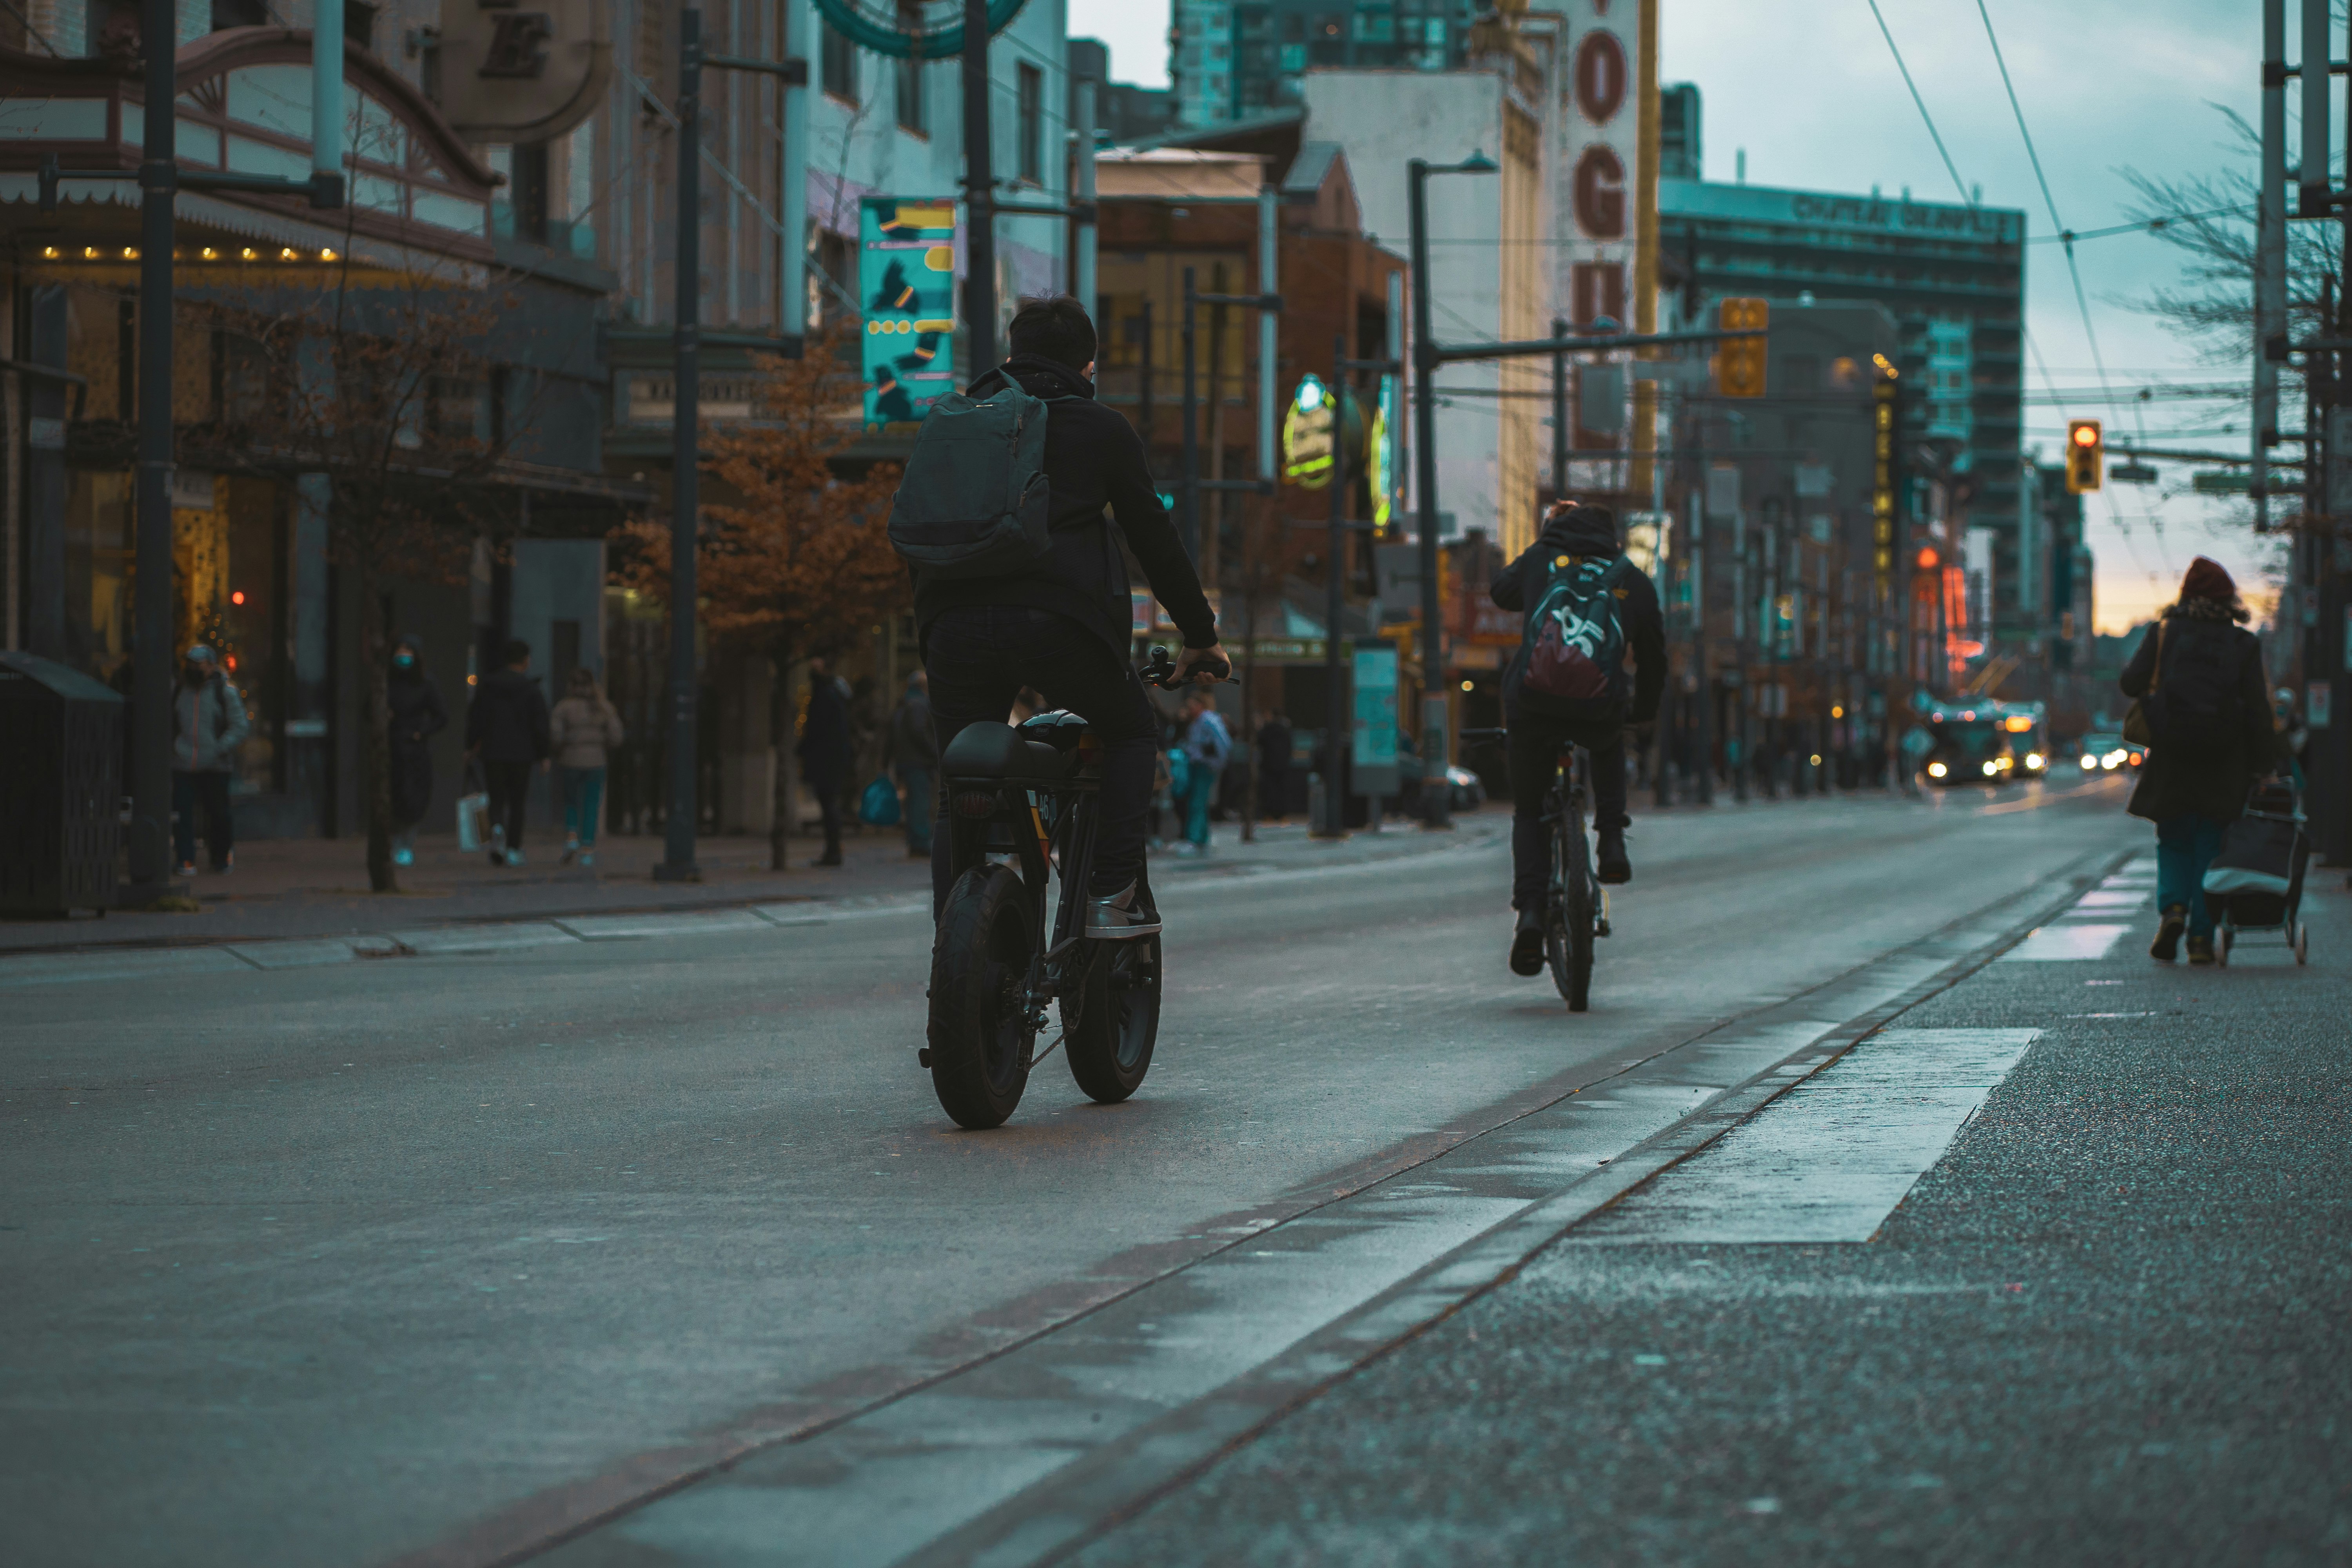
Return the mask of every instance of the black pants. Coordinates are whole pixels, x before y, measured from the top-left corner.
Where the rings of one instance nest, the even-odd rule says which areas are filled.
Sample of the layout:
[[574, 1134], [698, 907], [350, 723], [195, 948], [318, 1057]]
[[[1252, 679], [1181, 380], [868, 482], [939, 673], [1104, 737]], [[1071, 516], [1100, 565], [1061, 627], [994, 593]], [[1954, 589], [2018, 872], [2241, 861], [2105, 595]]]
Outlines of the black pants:
[[812, 771], [805, 775], [805, 781], [819, 807], [824, 858], [836, 860], [841, 855], [844, 821], [843, 791], [846, 776], [845, 772], [828, 768]]
[[[941, 756], [962, 728], [974, 721], [1004, 721], [1022, 686], [1034, 686], [1050, 700], [1082, 716], [1103, 744], [1092, 893], [1115, 893], [1139, 875], [1144, 857], [1144, 817], [1151, 792], [1158, 721], [1138, 676], [1103, 640], [1075, 621], [1043, 610], [1007, 606], [959, 608], [941, 613], [928, 630], [926, 665], [938, 747]], [[942, 831], [931, 837], [936, 913], [948, 893], [952, 833]]]
[[178, 865], [194, 865], [199, 808], [204, 816], [204, 837], [213, 870], [226, 869], [234, 846], [229, 795], [230, 773], [225, 771], [173, 771], [175, 852]]
[[1512, 907], [1516, 910], [1541, 908], [1549, 883], [1551, 849], [1551, 825], [1541, 812], [1564, 745], [1582, 745], [1589, 754], [1595, 826], [1622, 827], [1629, 825], [1623, 730], [1620, 724], [1595, 722], [1566, 722], [1520, 717], [1511, 719], [1507, 742], [1507, 769], [1514, 805], [1512, 842], [1514, 864]]
[[526, 807], [531, 770], [534, 764], [529, 762], [485, 762], [482, 765], [488, 799], [488, 812], [493, 829], [502, 824], [505, 828], [505, 847], [509, 850], [520, 850], [523, 842]]

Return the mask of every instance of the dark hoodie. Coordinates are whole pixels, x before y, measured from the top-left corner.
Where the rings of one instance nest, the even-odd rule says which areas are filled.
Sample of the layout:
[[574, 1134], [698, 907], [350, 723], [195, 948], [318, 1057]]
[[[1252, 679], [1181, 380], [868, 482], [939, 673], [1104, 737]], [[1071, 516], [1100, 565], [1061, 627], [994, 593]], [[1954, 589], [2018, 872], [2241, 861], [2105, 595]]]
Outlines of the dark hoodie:
[[[1524, 613], [1538, 596], [1557, 555], [1614, 556], [1622, 554], [1613, 513], [1601, 506], [1579, 505], [1549, 521], [1534, 544], [1497, 575], [1489, 593], [1493, 602], [1503, 610]], [[1662, 616], [1655, 590], [1648, 576], [1629, 563], [1618, 573], [1622, 625], [1635, 666], [1633, 698], [1628, 721], [1641, 725], [1655, 719], [1663, 693], [1667, 667]], [[1504, 678], [1506, 716], [1516, 714], [1523, 659], [1516, 657]]]
[[422, 639], [412, 634], [402, 637], [394, 650], [408, 649], [417, 660], [404, 673], [395, 662], [388, 673], [389, 742], [395, 825], [405, 827], [423, 819], [430, 806], [434, 777], [428, 740], [448, 725], [448, 714], [435, 683], [424, 668]]
[[[1094, 401], [1094, 386], [1082, 374], [1042, 354], [1016, 354], [972, 384], [969, 395], [982, 398], [1002, 387], [1008, 374], [1034, 396], [1066, 399], [1049, 405], [1044, 468], [1051, 488], [1052, 555], [1021, 575], [941, 581], [913, 571], [919, 632], [926, 640], [931, 624], [945, 609], [977, 606], [1024, 605], [1063, 615], [1095, 632], [1122, 662], [1129, 656], [1131, 619], [1129, 587], [1119, 536], [1140, 562], [1152, 591], [1190, 647], [1208, 647], [1216, 641], [1214, 619], [1192, 563], [1158, 497], [1142, 441], [1124, 416]], [[1107, 505], [1116, 516], [1116, 530], [1104, 514]]]
[[529, 764], [548, 756], [551, 749], [550, 710], [537, 679], [520, 669], [503, 668], [481, 678], [467, 711], [467, 738], [468, 748], [478, 748], [484, 762]]

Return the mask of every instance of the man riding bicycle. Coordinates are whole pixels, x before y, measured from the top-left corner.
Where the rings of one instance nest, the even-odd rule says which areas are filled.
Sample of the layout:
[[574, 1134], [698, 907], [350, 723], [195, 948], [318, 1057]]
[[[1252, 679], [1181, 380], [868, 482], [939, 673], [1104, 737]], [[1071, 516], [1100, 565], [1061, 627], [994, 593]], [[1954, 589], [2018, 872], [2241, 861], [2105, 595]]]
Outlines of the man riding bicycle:
[[[1048, 404], [1043, 471], [1050, 486], [1050, 553], [1008, 575], [950, 577], [913, 566], [915, 608], [940, 755], [969, 723], [1004, 721], [1023, 686], [1032, 686], [1083, 718], [1102, 743], [1098, 834], [1088, 900], [1087, 936], [1113, 941], [1159, 931], [1159, 918], [1139, 887], [1160, 724], [1129, 658], [1130, 595], [1121, 539], [1140, 563], [1154, 595], [1185, 638], [1176, 673], [1206, 682], [1229, 669], [1197, 572], [1159, 498], [1143, 444], [1125, 416], [1094, 400], [1096, 330], [1079, 302], [1067, 296], [1026, 301], [1009, 323], [1010, 357], [973, 383], [967, 395], [983, 399], [1010, 381]], [[931, 839], [935, 916], [948, 899], [951, 835], [941, 831]]]
[[[1551, 826], [1543, 805], [1564, 746], [1583, 746], [1591, 758], [1598, 839], [1598, 881], [1622, 885], [1632, 879], [1624, 836], [1628, 825], [1624, 728], [1654, 721], [1668, 668], [1657, 592], [1646, 574], [1622, 554], [1613, 513], [1601, 507], [1564, 501], [1553, 507], [1536, 542], [1496, 577], [1489, 595], [1498, 607], [1529, 616], [1521, 647], [1504, 675], [1503, 699], [1507, 731], [1507, 769], [1514, 806], [1512, 906], [1517, 913], [1509, 962], [1513, 973], [1528, 977], [1542, 971]], [[1629, 653], [1634, 669], [1630, 698], [1624, 688], [1624, 665]]]

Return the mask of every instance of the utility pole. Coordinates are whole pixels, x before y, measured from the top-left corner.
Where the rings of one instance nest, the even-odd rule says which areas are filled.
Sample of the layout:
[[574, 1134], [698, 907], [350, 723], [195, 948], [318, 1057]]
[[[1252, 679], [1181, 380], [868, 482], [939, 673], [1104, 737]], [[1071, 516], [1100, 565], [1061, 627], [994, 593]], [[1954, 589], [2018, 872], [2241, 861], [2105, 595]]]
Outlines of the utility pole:
[[[1562, 351], [1552, 354], [1551, 416], [1551, 473], [1554, 504], [1566, 499], [1568, 487], [1569, 436], [1569, 356]], [[1565, 339], [1570, 331], [1570, 323], [1556, 316], [1550, 320], [1550, 332], [1554, 339]]]
[[698, 508], [698, 388], [700, 224], [699, 181], [701, 48], [699, 7], [688, 6], [680, 14], [674, 291], [673, 475], [667, 736], [668, 799], [664, 860], [653, 871], [656, 881], [700, 881], [696, 855], [698, 809], [698, 664], [697, 660]]
[[[1349, 348], [1344, 331], [1334, 338], [1332, 373], [1328, 400], [1330, 412], [1331, 450], [1327, 556], [1326, 648], [1327, 709], [1324, 779], [1325, 819], [1317, 836], [1334, 839], [1345, 837], [1343, 779], [1351, 741], [1347, 684], [1340, 628], [1347, 556], [1347, 471], [1345, 433]], [[1424, 606], [1434, 597], [1433, 581], [1423, 584]]]
[[1097, 189], [1097, 82], [1087, 78], [1076, 83], [1073, 205], [1074, 261], [1073, 293], [1091, 320], [1097, 315], [1097, 231], [1096, 213]]
[[993, 181], [988, 52], [990, 32], [987, 0], [963, 0], [963, 33], [961, 54], [967, 222], [964, 312], [973, 375], [983, 374], [1000, 362], [994, 337], [996, 313]]
[[1181, 272], [1182, 292], [1181, 336], [1182, 388], [1181, 393], [1182, 422], [1181, 434], [1180, 531], [1186, 552], [1197, 565], [1202, 558], [1198, 468], [1196, 359], [1195, 355], [1196, 310], [1195, 269], [1188, 266]]
[[796, 357], [800, 344], [797, 336], [703, 332], [699, 321], [700, 215], [700, 91], [704, 67], [775, 74], [788, 88], [805, 84], [805, 63], [704, 56], [699, 6], [680, 10], [674, 282], [673, 472], [668, 698], [665, 742], [668, 777], [664, 859], [653, 868], [655, 880], [692, 882], [701, 880], [695, 850], [698, 826], [698, 674], [697, 655], [698, 535], [698, 352], [704, 342], [768, 347]]
[[136, 179], [142, 193], [140, 271], [136, 335], [136, 452], [132, 686], [128, 787], [131, 802], [128, 879], [118, 898], [126, 906], [146, 905], [178, 889], [173, 878], [171, 750], [173, 729], [174, 566], [170, 495], [173, 465], [175, 196], [180, 188], [305, 195], [316, 208], [341, 207], [343, 21], [341, 6], [320, 5], [312, 34], [312, 174], [307, 181], [234, 172], [179, 171], [176, 150], [176, 8], [172, 0], [145, 0], [141, 11], [143, 124], [142, 163], [135, 173], [120, 170], [67, 171], [51, 156], [37, 174], [42, 211], [55, 211], [60, 179]]

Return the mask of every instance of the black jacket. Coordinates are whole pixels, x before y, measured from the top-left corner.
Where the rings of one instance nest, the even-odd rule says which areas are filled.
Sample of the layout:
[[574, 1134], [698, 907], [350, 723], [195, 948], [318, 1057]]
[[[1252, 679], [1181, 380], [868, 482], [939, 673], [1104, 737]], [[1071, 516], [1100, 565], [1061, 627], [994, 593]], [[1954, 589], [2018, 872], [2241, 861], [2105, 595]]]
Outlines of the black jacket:
[[[1489, 595], [1495, 605], [1507, 611], [1525, 613], [1538, 595], [1557, 555], [1612, 556], [1622, 554], [1613, 514], [1601, 507], [1579, 506], [1548, 525], [1536, 542], [1496, 577]], [[1655, 720], [1668, 671], [1663, 621], [1655, 588], [1645, 574], [1628, 565], [1619, 575], [1623, 596], [1622, 618], [1634, 664], [1634, 688], [1628, 722], [1643, 725]], [[1504, 697], [1507, 718], [1516, 713], [1525, 654], [1524, 646], [1505, 674]]]
[[468, 749], [479, 748], [481, 759], [492, 763], [534, 763], [547, 756], [551, 751], [550, 710], [537, 679], [521, 670], [500, 669], [480, 679], [468, 709], [466, 735]]
[[[1197, 574], [1158, 495], [1142, 441], [1124, 416], [1094, 401], [1094, 385], [1077, 373], [1045, 356], [1019, 353], [972, 383], [969, 395], [981, 398], [1002, 387], [1008, 374], [1034, 396], [1066, 399], [1049, 405], [1044, 468], [1051, 487], [1052, 555], [1044, 564], [1021, 576], [939, 581], [913, 569], [919, 634], [926, 641], [931, 623], [946, 609], [972, 606], [1023, 605], [1064, 615], [1097, 633], [1123, 662], [1129, 653], [1131, 619], [1129, 584], [1118, 536], [1136, 553], [1154, 594], [1192, 647], [1216, 642], [1215, 622]], [[1116, 530], [1103, 513], [1107, 505], [1116, 515]]]
[[2190, 752], [2158, 743], [2148, 748], [2128, 809], [2131, 815], [2159, 823], [2192, 813], [2226, 823], [2241, 816], [2252, 784], [2278, 766], [2282, 748], [2273, 721], [2260, 642], [2252, 633], [2232, 623], [2225, 607], [2206, 599], [2171, 606], [2143, 638], [2118, 682], [2124, 696], [2137, 699], [2147, 695], [2155, 673], [2159, 628], [2163, 633], [2165, 670], [2172, 671], [2184, 646], [2193, 642], [2218, 643], [2224, 657], [2236, 659], [2239, 733], [2226, 746]]
[[408, 826], [423, 819], [431, 805], [434, 774], [428, 740], [448, 725], [448, 716], [437, 688], [421, 663], [421, 644], [406, 637], [400, 643], [420, 658], [404, 675], [396, 666], [388, 673], [389, 741], [394, 815], [396, 826]]
[[812, 675], [809, 700], [796, 753], [803, 765], [804, 779], [822, 795], [839, 791], [850, 760], [849, 694], [845, 682], [835, 675]]

